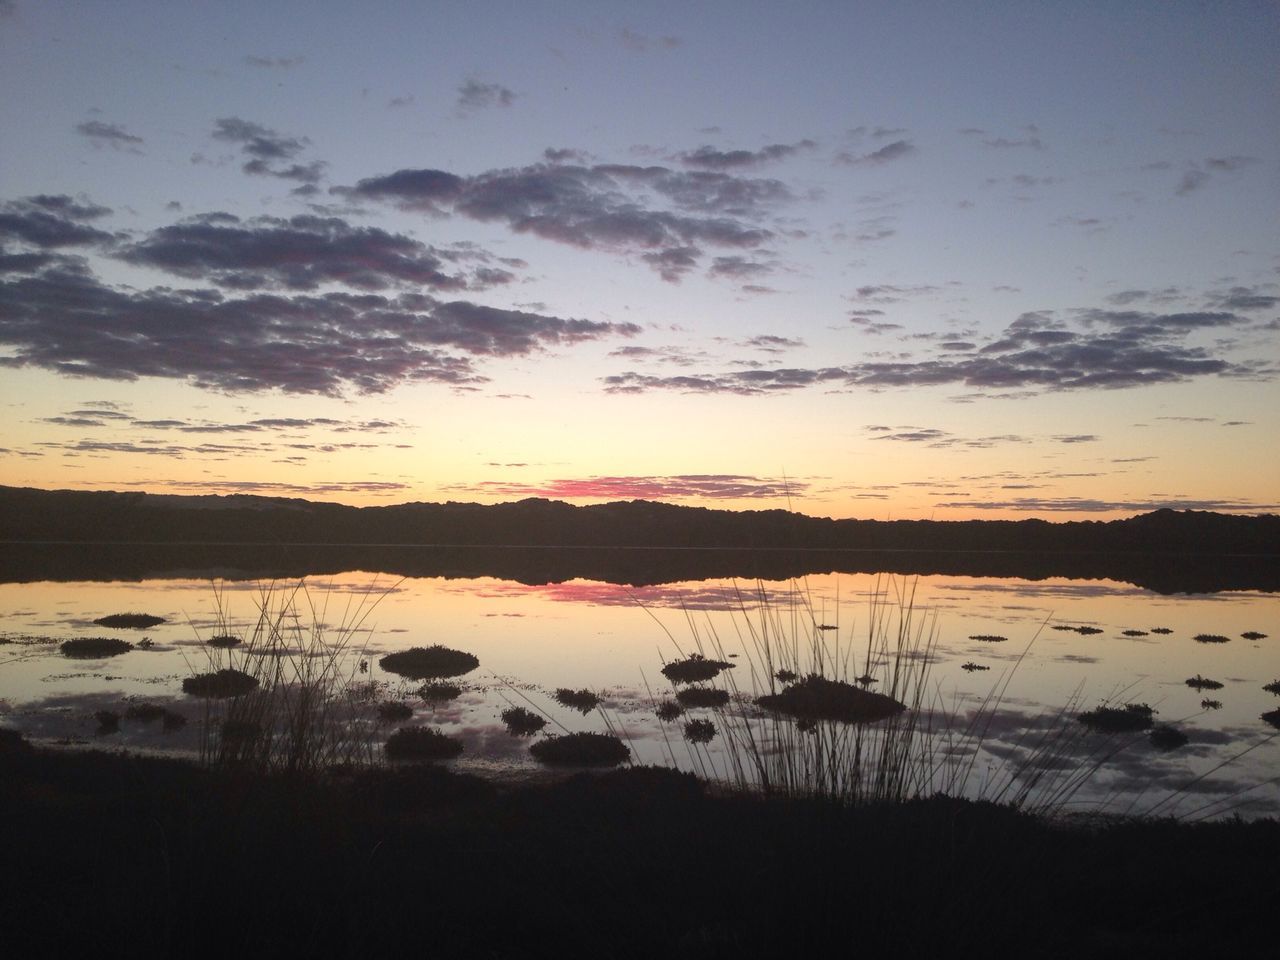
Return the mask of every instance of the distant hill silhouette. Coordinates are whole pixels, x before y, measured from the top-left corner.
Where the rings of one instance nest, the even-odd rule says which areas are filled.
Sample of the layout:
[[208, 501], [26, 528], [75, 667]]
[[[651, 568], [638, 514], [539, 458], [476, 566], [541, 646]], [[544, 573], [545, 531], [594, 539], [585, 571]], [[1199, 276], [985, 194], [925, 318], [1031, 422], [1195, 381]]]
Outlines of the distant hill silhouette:
[[[76, 560], [56, 563], [86, 564], [109, 553], [119, 563], [154, 566], [162, 555], [185, 567], [223, 566], [237, 556], [236, 569], [301, 573], [351, 569], [350, 557], [363, 556], [361, 568], [428, 575], [511, 575], [531, 583], [577, 576], [637, 583], [729, 576], [785, 577], [834, 570], [1121, 579], [1169, 592], [1204, 589], [1280, 589], [1280, 517], [1163, 510], [1115, 521], [1021, 521], [833, 520], [783, 510], [731, 511], [639, 501], [580, 506], [538, 498], [493, 505], [449, 502], [367, 507], [245, 495], [189, 497], [140, 493], [59, 491], [0, 486], [0, 540], [10, 541], [0, 575], [22, 580], [21, 567], [50, 552], [27, 547], [15, 555], [12, 542], [66, 541], [96, 545]], [[270, 545], [275, 551], [229, 549], [242, 544]], [[545, 548], [575, 548], [554, 559]]]

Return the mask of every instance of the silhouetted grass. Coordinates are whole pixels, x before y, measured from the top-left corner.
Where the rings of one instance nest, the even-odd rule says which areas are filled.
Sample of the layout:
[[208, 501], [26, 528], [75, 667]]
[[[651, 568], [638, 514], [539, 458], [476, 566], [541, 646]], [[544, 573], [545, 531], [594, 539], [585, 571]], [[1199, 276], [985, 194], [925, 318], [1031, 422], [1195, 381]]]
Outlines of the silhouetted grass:
[[805, 678], [787, 686], [781, 692], [758, 697], [756, 703], [764, 709], [784, 713], [797, 718], [838, 721], [846, 723], [869, 723], [888, 718], [906, 709], [906, 705], [889, 696], [869, 691], [842, 681], [833, 681], [815, 674], [811, 674]]
[[504, 710], [501, 714], [501, 718], [509, 733], [515, 736], [530, 736], [540, 731], [546, 724], [546, 719], [525, 708], [516, 706]]
[[630, 757], [630, 751], [618, 737], [599, 733], [573, 733], [565, 735], [549, 737], [531, 745], [530, 752], [540, 762], [551, 764], [594, 766], [598, 765], [613, 766], [627, 761]]
[[961, 665], [961, 668], [967, 672], [988, 671], [991, 667], [984, 665], [969, 661]]
[[219, 634], [210, 637], [207, 641], [209, 646], [221, 648], [228, 648], [233, 647], [241, 643], [241, 639], [235, 635], [229, 634]]
[[442, 681], [426, 683], [417, 692], [419, 697], [430, 703], [450, 701], [459, 697], [463, 690], [457, 685]]
[[401, 701], [389, 701], [378, 704], [377, 715], [380, 721], [384, 723], [398, 723], [410, 719], [413, 715], [413, 709]]
[[1194, 636], [1194, 640], [1199, 643], [1208, 644], [1220, 644], [1229, 642], [1230, 638], [1222, 635], [1214, 634], [1208, 634], [1202, 633]]
[[94, 620], [93, 624], [110, 628], [125, 629], [145, 629], [166, 622], [165, 618], [142, 613], [132, 612], [108, 615]]
[[678, 703], [671, 700], [663, 700], [656, 708], [655, 713], [659, 720], [666, 722], [672, 722], [684, 714], [684, 708]]
[[576, 710], [585, 715], [597, 707], [602, 699], [596, 694], [588, 689], [574, 690], [567, 688], [558, 688], [553, 695], [554, 699], [562, 705]]
[[213, 672], [197, 675], [183, 679], [182, 688], [185, 693], [194, 696], [215, 699], [222, 699], [239, 697], [250, 693], [259, 687], [261, 680], [243, 671], [232, 668], [224, 668]]
[[425, 761], [451, 759], [460, 755], [464, 748], [463, 743], [459, 740], [448, 736], [433, 728], [423, 727], [405, 727], [396, 731], [387, 741], [385, 747], [386, 756], [393, 760]]
[[1153, 728], [1148, 735], [1151, 744], [1158, 749], [1166, 751], [1176, 749], [1188, 743], [1188, 737], [1182, 732], [1167, 724], [1162, 724]]
[[723, 670], [733, 668], [733, 664], [724, 661], [708, 659], [700, 654], [695, 653], [686, 658], [665, 664], [662, 668], [661, 673], [674, 683], [694, 683], [713, 679]]
[[75, 659], [94, 659], [120, 655], [128, 652], [133, 649], [133, 645], [119, 638], [107, 637], [72, 638], [60, 644], [60, 651], [64, 656]]
[[410, 679], [423, 680], [460, 676], [477, 668], [480, 662], [474, 655], [437, 644], [429, 647], [415, 647], [380, 657], [379, 665], [385, 670]]
[[704, 719], [694, 719], [687, 722], [684, 727], [684, 737], [692, 743], [703, 744], [709, 743], [716, 736], [716, 729], [712, 721]]
[[1113, 734], [1137, 732], [1150, 729], [1153, 724], [1154, 710], [1149, 705], [1140, 703], [1132, 703], [1119, 707], [1101, 705], [1093, 710], [1079, 714], [1077, 718], [1081, 723], [1094, 730]]
[[1222, 689], [1224, 685], [1221, 682], [1203, 677], [1198, 674], [1195, 677], [1189, 678], [1184, 682], [1187, 686], [1198, 691]]
[[678, 691], [675, 695], [679, 704], [686, 709], [707, 708], [719, 708], [728, 705], [730, 698], [729, 692], [724, 689], [696, 687], [689, 687]]
[[988, 643], [997, 643], [1006, 642], [1009, 638], [999, 635], [983, 634], [977, 635], [970, 635], [968, 639]]
[[1247, 631], [1241, 634], [1242, 638], [1253, 641], [1264, 639], [1268, 636], [1262, 632], [1252, 631]]
[[1264, 685], [1262, 689], [1267, 692], [1277, 695], [1280, 695], [1280, 679]]
[[150, 723], [160, 719], [164, 730], [169, 731], [178, 729], [186, 725], [187, 721], [184, 716], [169, 709], [158, 705], [143, 702], [130, 704], [125, 713], [125, 719], [134, 720], [144, 723]]

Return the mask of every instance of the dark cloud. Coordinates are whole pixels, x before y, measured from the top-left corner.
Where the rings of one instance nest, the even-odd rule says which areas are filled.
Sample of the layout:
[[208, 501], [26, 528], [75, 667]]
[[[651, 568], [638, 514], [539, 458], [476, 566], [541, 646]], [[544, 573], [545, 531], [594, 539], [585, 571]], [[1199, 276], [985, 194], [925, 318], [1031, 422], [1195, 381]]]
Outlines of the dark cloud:
[[712, 170], [724, 170], [754, 167], [766, 163], [784, 159], [801, 151], [816, 148], [817, 144], [813, 140], [805, 139], [792, 144], [772, 144], [755, 151], [743, 150], [721, 151], [707, 145], [676, 155], [687, 166]]
[[[113, 239], [113, 235], [87, 224], [113, 212], [108, 208], [64, 195], [35, 195], [0, 204], [0, 242], [17, 241], [47, 250], [73, 246], [87, 246], [105, 243]], [[48, 257], [10, 262], [6, 273], [24, 269], [23, 263], [30, 264], [25, 269], [38, 269], [50, 262]]]
[[0, 284], [0, 342], [11, 349], [0, 365], [38, 367], [71, 376], [123, 380], [152, 377], [181, 379], [201, 387], [231, 391], [276, 389], [299, 393], [382, 392], [404, 382], [437, 382], [456, 386], [483, 382], [472, 357], [522, 355], [588, 340], [636, 334], [639, 327], [498, 309], [464, 301], [442, 301], [414, 292], [391, 298], [370, 294], [330, 293], [318, 296], [257, 294], [231, 298], [214, 289], [177, 290], [161, 287], [144, 290], [108, 287], [77, 263], [61, 262], [38, 273]]
[[[861, 302], [883, 304], [891, 304], [900, 302], [911, 297], [925, 295], [938, 292], [940, 288], [933, 285], [923, 285], [903, 286], [883, 284], [881, 285], [865, 285], [857, 288], [851, 299]], [[859, 314], [869, 314], [874, 311], [858, 310]]]
[[[1008, 149], [1027, 148], [1037, 150], [1042, 150], [1046, 148], [1039, 136], [1039, 129], [1034, 125], [1029, 125], [1025, 130], [1025, 136], [1018, 138], [996, 137], [983, 139], [982, 142], [985, 146], [998, 149]], [[967, 133], [983, 135], [984, 131], [966, 130], [962, 133]]]
[[804, 340], [773, 335], [759, 335], [744, 341], [743, 345], [771, 353], [780, 353], [787, 350], [805, 346]]
[[1186, 172], [1175, 189], [1175, 193], [1180, 196], [1186, 195], [1201, 188], [1209, 179], [1209, 174], [1201, 170], [1194, 169]]
[[321, 178], [325, 161], [315, 161], [307, 163], [294, 162], [310, 143], [308, 139], [283, 135], [273, 129], [236, 117], [219, 118], [211, 135], [216, 139], [239, 145], [242, 153], [248, 158], [241, 167], [248, 174], [271, 176], [313, 184]]
[[305, 60], [305, 56], [285, 57], [268, 57], [253, 55], [245, 55], [244, 62], [249, 65], [257, 68], [272, 69], [289, 69], [301, 65]]
[[[152, 231], [148, 236], [115, 254], [131, 264], [154, 267], [189, 279], [202, 279], [230, 289], [262, 289], [313, 290], [325, 283], [338, 283], [364, 290], [380, 290], [390, 286], [426, 287], [435, 290], [462, 290], [469, 285], [464, 275], [446, 272], [443, 257], [449, 255], [401, 234], [393, 234], [374, 227], [355, 227], [341, 219], [303, 215], [290, 218], [260, 217], [245, 222], [222, 214], [194, 218]], [[511, 280], [512, 275], [499, 270], [475, 276], [473, 287]]]
[[1275, 510], [1278, 504], [1235, 500], [1209, 500], [1182, 498], [1112, 501], [1069, 497], [1065, 498], [1021, 498], [1006, 501], [982, 500], [954, 501], [937, 503], [938, 507], [992, 510], [1009, 510], [1031, 512], [1120, 512], [1141, 513], [1162, 509], [1237, 512], [1243, 513]]
[[1100, 440], [1099, 436], [1092, 434], [1071, 434], [1069, 435], [1055, 435], [1051, 438], [1060, 443], [1069, 444], [1096, 442]]
[[917, 148], [908, 140], [896, 140], [874, 151], [857, 156], [847, 152], [838, 153], [835, 159], [840, 163], [857, 166], [879, 166], [905, 157], [917, 152]]
[[789, 479], [783, 480], [744, 475], [715, 474], [711, 475], [638, 476], [612, 476], [553, 480], [540, 484], [502, 481], [487, 481], [465, 488], [487, 494], [546, 497], [558, 499], [655, 500], [687, 498], [738, 499], [771, 499], [803, 495], [810, 484]]
[[769, 273], [772, 269], [771, 265], [763, 262], [750, 260], [743, 256], [730, 256], [716, 257], [708, 272], [711, 277], [725, 277], [735, 279], [751, 279]]
[[81, 122], [76, 127], [77, 132], [98, 143], [104, 143], [114, 147], [140, 145], [144, 143], [143, 138], [129, 133], [119, 125], [95, 120]]
[[437, 214], [452, 212], [478, 221], [504, 223], [514, 231], [577, 247], [637, 255], [673, 283], [696, 266], [704, 246], [751, 249], [770, 239], [774, 233], [757, 222], [778, 205], [794, 199], [787, 187], [777, 180], [741, 177], [712, 171], [674, 171], [666, 167], [617, 164], [585, 165], [546, 163], [520, 168], [497, 170], [466, 178], [437, 169], [401, 170], [389, 175], [361, 180], [354, 187], [333, 189], [339, 195], [394, 203], [402, 208]]
[[1280, 305], [1280, 297], [1273, 295], [1260, 293], [1256, 288], [1237, 286], [1225, 292], [1210, 294], [1209, 301], [1215, 308], [1230, 311], [1242, 311], [1265, 310], [1273, 309]]
[[629, 28], [623, 27], [618, 34], [618, 40], [625, 48], [638, 52], [644, 52], [653, 47], [672, 49], [680, 46], [682, 42], [679, 38], [673, 35], [665, 35], [654, 37], [639, 33]]
[[[731, 393], [748, 395], [826, 385], [873, 388], [911, 388], [956, 384], [979, 390], [1021, 388], [1036, 391], [1117, 388], [1182, 381], [1203, 376], [1239, 374], [1242, 370], [1204, 349], [1181, 342], [1190, 332], [1227, 326], [1241, 321], [1231, 313], [1152, 314], [1129, 311], [1077, 310], [1079, 330], [1044, 313], [1026, 313], [1007, 327], [1002, 336], [974, 353], [943, 353], [930, 359], [867, 360], [844, 366], [809, 369], [761, 369], [660, 378], [631, 372], [601, 378], [607, 392], [637, 392], [669, 390], [690, 393]], [[864, 288], [873, 294], [882, 288]]]
[[457, 88], [458, 95], [456, 105], [459, 110], [464, 112], [493, 107], [510, 107], [514, 102], [517, 95], [507, 87], [494, 83], [486, 83], [472, 77]]

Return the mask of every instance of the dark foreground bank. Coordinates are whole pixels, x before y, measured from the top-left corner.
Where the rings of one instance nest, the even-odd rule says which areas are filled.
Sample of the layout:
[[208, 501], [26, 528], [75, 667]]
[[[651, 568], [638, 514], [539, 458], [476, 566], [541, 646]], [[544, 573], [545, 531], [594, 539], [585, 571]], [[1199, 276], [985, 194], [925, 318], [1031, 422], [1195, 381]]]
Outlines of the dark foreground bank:
[[987, 804], [942, 800], [857, 809], [709, 795], [689, 776], [648, 767], [571, 778], [548, 786], [501, 787], [428, 765], [352, 773], [303, 787], [280, 780], [216, 773], [176, 761], [35, 749], [0, 731], [0, 833], [10, 890], [0, 903], [0, 927], [8, 956], [241, 956], [666, 957], [867, 955], [926, 956], [974, 949], [988, 956], [1098, 956], [1221, 955], [1270, 940], [1280, 881], [1280, 822], [1182, 824], [1161, 821], [1063, 827]]

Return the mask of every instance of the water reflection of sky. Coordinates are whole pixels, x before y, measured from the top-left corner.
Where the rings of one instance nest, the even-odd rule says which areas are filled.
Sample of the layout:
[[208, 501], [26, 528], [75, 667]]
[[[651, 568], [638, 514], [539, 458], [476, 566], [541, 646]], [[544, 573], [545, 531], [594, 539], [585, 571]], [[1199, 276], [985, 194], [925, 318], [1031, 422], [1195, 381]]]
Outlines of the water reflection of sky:
[[[1046, 724], [1073, 725], [1058, 716], [1067, 704], [1075, 713], [1104, 701], [1147, 703], [1191, 738], [1187, 747], [1163, 754], [1139, 736], [1099, 766], [1077, 798], [1111, 798], [1111, 808], [1145, 810], [1176, 790], [1184, 813], [1207, 803], [1210, 814], [1251, 798], [1259, 810], [1280, 810], [1280, 744], [1266, 739], [1277, 732], [1258, 718], [1280, 703], [1261, 686], [1280, 677], [1278, 600], [1272, 595], [1248, 592], [1163, 596], [1111, 581], [1004, 580], [945, 577], [812, 576], [800, 583], [696, 582], [637, 588], [579, 580], [535, 586], [494, 579], [397, 579], [354, 572], [311, 582], [294, 596], [300, 641], [316, 622], [349, 634], [353, 656], [371, 665], [368, 678], [384, 684], [386, 696], [409, 697], [417, 722], [434, 724], [465, 741], [463, 766], [511, 773], [533, 771], [525, 740], [508, 735], [499, 716], [509, 706], [525, 706], [550, 718], [545, 733], [602, 730], [603, 718], [566, 709], [552, 698], [557, 687], [588, 688], [604, 694], [606, 715], [640, 760], [713, 771], [729, 769], [722, 735], [705, 748], [685, 744], [678, 724], [663, 727], [653, 715], [654, 700], [671, 695], [661, 664], [700, 648], [734, 662], [733, 681], [745, 695], [767, 683], [753, 667], [754, 634], [818, 636], [827, 657], [844, 664], [849, 676], [882, 670], [878, 656], [868, 656], [868, 634], [910, 602], [914, 629], [933, 639], [929, 682], [933, 708], [960, 723], [998, 688], [1005, 691], [997, 709], [989, 710], [982, 770], [1011, 770], [1031, 737]], [[193, 750], [203, 706], [180, 693], [181, 678], [208, 668], [208, 636], [251, 630], [264, 596], [276, 602], [295, 586], [168, 578], [141, 582], [1, 584], [0, 722], [45, 740], [181, 751]], [[482, 668], [460, 680], [463, 696], [448, 704], [426, 704], [412, 696], [419, 685], [380, 671], [377, 658], [396, 649], [440, 643], [476, 654]], [[120, 631], [127, 640], [150, 639], [150, 648], [103, 660], [68, 660], [57, 652], [62, 639], [118, 634], [92, 624], [95, 617], [144, 610], [168, 621], [143, 633]], [[101, 735], [93, 714], [108, 708], [123, 713], [131, 701], [167, 704], [192, 721], [183, 732], [123, 720], [119, 734]], [[1072, 743], [1055, 762], [1073, 770], [1093, 762], [1099, 744], [1086, 737]], [[1206, 692], [1187, 687], [1186, 679], [1198, 675], [1218, 680], [1223, 689]], [[1231, 637], [1225, 645], [1196, 643], [1200, 632]], [[967, 788], [975, 793], [994, 777], [986, 773]], [[1272, 636], [1251, 642], [1240, 635], [1252, 629]], [[1201, 708], [1206, 698], [1221, 702], [1221, 709]], [[1094, 627], [1092, 636], [1060, 628]]]

